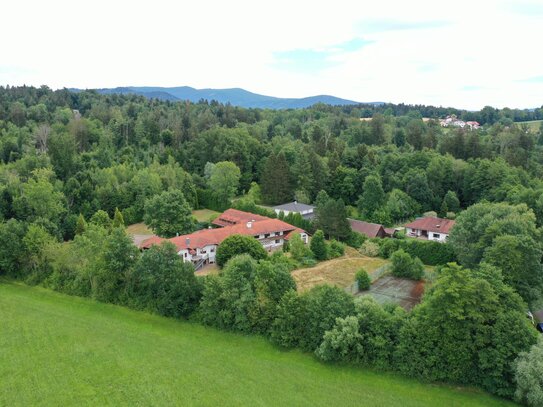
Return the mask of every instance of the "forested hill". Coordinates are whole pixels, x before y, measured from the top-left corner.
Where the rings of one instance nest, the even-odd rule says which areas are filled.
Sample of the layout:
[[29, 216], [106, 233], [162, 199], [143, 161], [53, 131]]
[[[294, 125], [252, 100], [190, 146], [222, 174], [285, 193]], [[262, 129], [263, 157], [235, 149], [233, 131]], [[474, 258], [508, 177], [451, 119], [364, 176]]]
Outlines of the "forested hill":
[[[538, 361], [538, 347], [525, 356], [537, 339], [537, 332], [526, 317], [526, 309], [540, 309], [543, 302], [543, 125], [514, 124], [518, 116], [536, 121], [543, 109], [528, 111], [486, 108], [478, 112], [459, 112], [463, 119], [470, 113], [483, 125], [479, 128], [442, 127], [437, 119], [453, 112], [429, 106], [386, 105], [315, 106], [292, 110], [248, 109], [212, 101], [195, 103], [164, 101], [131, 94], [101, 94], [95, 91], [54, 90], [44, 87], [0, 87], [0, 277], [7, 276], [72, 294], [178, 317], [195, 317], [202, 323], [222, 329], [264, 335], [283, 347], [296, 347], [316, 355], [321, 360], [365, 365], [428, 381], [477, 386], [503, 397], [524, 397], [543, 374], [531, 372], [530, 361]], [[313, 251], [296, 238], [289, 245], [289, 258], [278, 251], [267, 261], [258, 262], [246, 255], [229, 261], [220, 276], [197, 280], [191, 265], [182, 261], [174, 245], [161, 245], [140, 254], [122, 225], [144, 222], [160, 235], [185, 234], [209, 226], [209, 222], [194, 222], [191, 209], [223, 210], [231, 206], [254, 213], [265, 210], [259, 204], [270, 206], [295, 200], [316, 205], [313, 241]], [[458, 262], [436, 268], [437, 279], [411, 314], [372, 302], [355, 306], [353, 297], [338, 287], [320, 286], [298, 295], [289, 270], [299, 264], [312, 265], [314, 253], [340, 253], [344, 241], [370, 255], [404, 259], [410, 268], [422, 269], [420, 256], [455, 256]], [[415, 261], [399, 246], [406, 238], [367, 240], [351, 231], [347, 217], [396, 227], [429, 213], [457, 221], [446, 243], [427, 242]], [[301, 217], [291, 224], [307, 229]], [[323, 234], [337, 240], [324, 242]]]
[[[234, 106], [250, 108], [282, 109], [301, 108], [305, 108], [313, 105], [317, 103], [322, 103], [335, 106], [342, 105], [352, 105], [360, 103], [328, 95], [320, 95], [302, 98], [282, 98], [257, 94], [240, 88], [220, 89], [197, 89], [187, 86], [181, 86], [179, 87], [121, 87], [97, 89], [97, 92], [103, 94], [134, 94], [144, 96], [151, 99], [155, 98], [160, 100], [197, 102], [201, 100], [214, 100], [220, 103], [228, 103]], [[72, 90], [79, 91], [77, 88]]]

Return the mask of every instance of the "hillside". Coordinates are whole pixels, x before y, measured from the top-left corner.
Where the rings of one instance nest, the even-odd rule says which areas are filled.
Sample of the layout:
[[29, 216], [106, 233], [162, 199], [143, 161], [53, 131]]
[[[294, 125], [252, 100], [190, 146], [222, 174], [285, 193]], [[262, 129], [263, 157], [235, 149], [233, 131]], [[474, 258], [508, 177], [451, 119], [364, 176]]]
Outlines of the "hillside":
[[[336, 106], [339, 105], [349, 105], [358, 104], [359, 102], [344, 99], [328, 95], [320, 95], [302, 98], [282, 98], [257, 94], [240, 88], [220, 89], [197, 89], [186, 86], [179, 87], [123, 87], [96, 89], [100, 94], [135, 94], [162, 100], [179, 101], [188, 100], [192, 102], [197, 102], [202, 99], [210, 101], [215, 100], [224, 104], [229, 103], [235, 106], [250, 108], [287, 109], [305, 108], [313, 105], [317, 103], [323, 103]], [[381, 104], [378, 102], [370, 104]]]
[[0, 380], [0, 405], [12, 406], [45, 405], [262, 405], [326, 406], [330, 405], [415, 406], [453, 405], [472, 406], [507, 406], [512, 404], [474, 390], [424, 384], [398, 376], [361, 369], [321, 364], [310, 355], [294, 351], [281, 351], [259, 337], [224, 333], [193, 324], [159, 317], [122, 308], [0, 280]]

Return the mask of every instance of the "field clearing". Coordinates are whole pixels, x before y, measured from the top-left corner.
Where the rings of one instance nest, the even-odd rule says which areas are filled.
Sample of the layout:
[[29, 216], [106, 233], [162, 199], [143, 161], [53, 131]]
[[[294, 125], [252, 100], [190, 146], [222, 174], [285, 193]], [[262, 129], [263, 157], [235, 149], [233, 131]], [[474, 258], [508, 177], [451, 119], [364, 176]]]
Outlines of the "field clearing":
[[527, 125], [530, 131], [534, 132], [538, 132], [543, 121], [543, 120], [532, 120], [534, 121], [515, 122], [518, 126], [525, 124]]
[[54, 405], [71, 406], [177, 405], [190, 406], [327, 406], [331, 405], [348, 406], [509, 406], [513, 404], [473, 389], [425, 384], [400, 376], [365, 369], [319, 363], [312, 355], [275, 348], [263, 338], [226, 333], [192, 323], [173, 320], [81, 298], [67, 296], [44, 289], [0, 280], [0, 406]]
[[206, 209], [201, 209], [197, 210], [193, 210], [191, 214], [195, 217], [198, 222], [210, 222], [216, 218], [220, 213], [212, 210]]
[[334, 259], [322, 262], [314, 267], [298, 269], [293, 271], [292, 275], [297, 285], [299, 291], [304, 291], [320, 284], [329, 284], [344, 288], [350, 285], [354, 282], [356, 273], [360, 268], [364, 268], [370, 276], [379, 268], [389, 263], [389, 261], [384, 259], [368, 257], [361, 254], [356, 250], [350, 247], [346, 247], [344, 256]]
[[135, 224], [129, 225], [126, 229], [127, 234], [132, 235], [153, 235], [153, 231], [146, 226], [142, 221], [141, 223], [137, 223]]

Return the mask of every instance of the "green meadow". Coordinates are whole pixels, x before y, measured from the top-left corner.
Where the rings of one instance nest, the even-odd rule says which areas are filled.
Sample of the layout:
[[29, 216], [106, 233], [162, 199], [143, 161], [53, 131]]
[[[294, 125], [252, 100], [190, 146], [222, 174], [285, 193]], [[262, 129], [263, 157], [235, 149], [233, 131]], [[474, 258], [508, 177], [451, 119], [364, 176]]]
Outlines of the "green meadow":
[[407, 378], [360, 368], [322, 364], [309, 354], [278, 349], [262, 338], [221, 332], [195, 323], [183, 322], [57, 293], [0, 279], [0, 406], [31, 406], [35, 405], [68, 406], [170, 405], [197, 406], [420, 406], [506, 406], [514, 404], [493, 397], [477, 390], [421, 383]]

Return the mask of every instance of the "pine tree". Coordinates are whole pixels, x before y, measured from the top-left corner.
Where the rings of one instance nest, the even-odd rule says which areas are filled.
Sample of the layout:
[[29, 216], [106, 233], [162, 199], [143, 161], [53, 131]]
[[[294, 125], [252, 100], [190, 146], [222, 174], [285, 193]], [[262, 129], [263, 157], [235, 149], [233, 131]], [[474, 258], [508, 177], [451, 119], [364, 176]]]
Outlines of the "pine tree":
[[118, 208], [116, 207], [112, 224], [113, 228], [119, 227], [123, 227], [124, 229], [124, 219], [122, 214]]
[[317, 230], [311, 239], [310, 248], [314, 255], [317, 260], [326, 260], [328, 256], [326, 243], [324, 238], [324, 234], [322, 230]]

